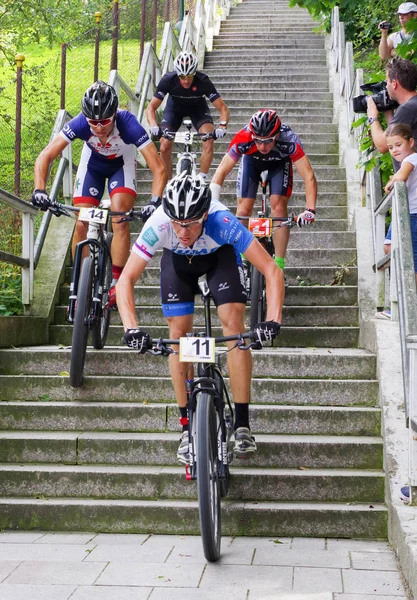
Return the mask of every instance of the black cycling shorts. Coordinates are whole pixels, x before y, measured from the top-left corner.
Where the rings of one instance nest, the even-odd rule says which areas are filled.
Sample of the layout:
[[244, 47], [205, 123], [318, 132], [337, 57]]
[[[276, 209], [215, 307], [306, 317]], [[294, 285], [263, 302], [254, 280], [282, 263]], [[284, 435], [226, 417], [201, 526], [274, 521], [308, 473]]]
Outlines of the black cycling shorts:
[[271, 195], [274, 194], [283, 196], [288, 198], [292, 195], [293, 181], [293, 172], [292, 163], [289, 158], [278, 161], [274, 161], [268, 164], [266, 161], [255, 159], [247, 155], [243, 155], [238, 171], [236, 192], [238, 198], [245, 198], [256, 199], [257, 192], [261, 177], [261, 172], [267, 169], [268, 173], [269, 191]]
[[224, 245], [214, 252], [204, 255], [197, 255], [190, 257], [173, 253], [169, 249], [164, 249], [161, 261], [161, 296], [163, 313], [165, 317], [183, 316], [194, 313], [194, 296], [199, 293], [198, 278], [206, 274], [208, 286], [216, 306], [233, 302], [245, 304], [247, 299], [244, 274], [242, 265], [237, 263], [237, 257], [232, 245]]
[[171, 132], [176, 132], [180, 127], [184, 118], [188, 117], [190, 118], [195, 129], [198, 131], [203, 124], [208, 123], [213, 124], [213, 119], [211, 115], [210, 110], [205, 101], [204, 103], [196, 107], [175, 110], [171, 108], [165, 108], [160, 125], [161, 129], [167, 129]]

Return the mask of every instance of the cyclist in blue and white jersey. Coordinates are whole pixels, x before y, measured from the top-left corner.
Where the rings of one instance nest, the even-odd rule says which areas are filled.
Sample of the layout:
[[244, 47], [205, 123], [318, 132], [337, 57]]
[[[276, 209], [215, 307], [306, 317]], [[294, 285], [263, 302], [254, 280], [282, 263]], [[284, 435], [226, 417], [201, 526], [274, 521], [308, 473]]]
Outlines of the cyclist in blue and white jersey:
[[[116, 92], [113, 87], [101, 81], [97, 81], [86, 90], [81, 103], [82, 112], [65, 124], [62, 130], [46, 147], [39, 155], [35, 163], [35, 190], [31, 199], [32, 204], [46, 211], [50, 205], [50, 200], [45, 190], [49, 167], [53, 160], [76, 138], [84, 141], [81, 157], [75, 180], [73, 197], [74, 205], [81, 207], [98, 206], [105, 190], [106, 180], [111, 201], [111, 209], [115, 211], [128, 211], [132, 208], [136, 198], [136, 152], [138, 148], [153, 174], [152, 197], [149, 203], [142, 211], [146, 219], [161, 202], [161, 196], [167, 180], [166, 171], [164, 165], [147, 133], [131, 112], [124, 110], [118, 110], [118, 100]], [[127, 261], [130, 247], [129, 222], [118, 223], [116, 217], [113, 222], [113, 230], [114, 234], [111, 251], [113, 266], [113, 280], [110, 292], [110, 306], [115, 304], [115, 285]], [[77, 221], [73, 238], [73, 253], [77, 243], [85, 239], [87, 228], [85, 222]]]
[[[189, 117], [198, 133], [208, 133], [214, 131], [213, 119], [206, 101], [206, 97], [220, 113], [220, 122], [215, 131], [216, 139], [224, 137], [230, 115], [229, 109], [207, 75], [197, 70], [198, 60], [196, 56], [190, 52], [181, 52], [174, 61], [174, 70], [164, 75], [158, 84], [153, 97], [146, 110], [146, 114], [150, 127], [150, 133], [155, 136], [159, 135], [161, 129], [176, 132], [180, 127], [185, 117]], [[202, 142], [202, 152], [200, 162], [200, 169], [202, 176], [206, 177], [213, 158], [214, 148], [214, 142], [212, 138]], [[172, 151], [173, 141], [162, 137], [160, 144], [161, 156], [167, 169], [168, 177], [171, 178], [172, 172]], [[156, 112], [167, 96], [168, 98], [164, 110], [160, 127], [158, 126]]]
[[[161, 291], [162, 309], [169, 325], [169, 338], [176, 339], [193, 330], [194, 297], [198, 290], [198, 278], [205, 274], [226, 337], [245, 331], [244, 319], [247, 296], [240, 254], [244, 254], [265, 276], [267, 297], [267, 321], [256, 326], [261, 339], [272, 339], [279, 333], [284, 295], [284, 280], [282, 272], [250, 231], [219, 201], [212, 201], [209, 186], [201, 176], [193, 178], [184, 172], [169, 181], [163, 194], [162, 206], [157, 209], [147, 222], [133, 247], [132, 252], [117, 286], [118, 306], [125, 330], [124, 343], [142, 353], [150, 348], [150, 338], [147, 332], [138, 329], [133, 287], [158, 249], [162, 250], [161, 269]], [[252, 360], [249, 352], [229, 352], [228, 357], [228, 369], [235, 408], [235, 455], [242, 458], [257, 450], [249, 425], [249, 406], [252, 368]], [[185, 381], [190, 364], [179, 362], [178, 355], [170, 355], [170, 372], [180, 412], [183, 431], [177, 456], [181, 463], [187, 463], [189, 457]]]

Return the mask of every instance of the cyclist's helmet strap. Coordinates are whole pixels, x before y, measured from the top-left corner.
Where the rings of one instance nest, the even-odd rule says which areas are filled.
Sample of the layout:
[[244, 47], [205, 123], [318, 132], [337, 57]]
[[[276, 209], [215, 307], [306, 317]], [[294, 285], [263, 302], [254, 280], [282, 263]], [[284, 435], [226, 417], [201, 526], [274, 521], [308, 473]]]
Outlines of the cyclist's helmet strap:
[[197, 72], [198, 61], [197, 57], [191, 52], [181, 52], [176, 58], [174, 62], [174, 69], [178, 76], [186, 76], [193, 75]]
[[181, 174], [176, 176], [168, 182], [164, 191], [162, 201], [163, 210], [172, 219], [183, 221], [184, 220], [193, 220], [201, 218], [209, 208], [211, 200], [211, 193], [208, 183], [199, 175], [192, 177], [184, 171]]
[[83, 113], [87, 118], [96, 120], [109, 118], [114, 115], [118, 107], [118, 100], [116, 92], [114, 88], [101, 80], [97, 81], [86, 90], [81, 103]]
[[252, 115], [249, 125], [249, 129], [254, 136], [265, 137], [276, 135], [279, 131], [281, 124], [281, 122], [279, 117], [275, 110], [269, 109], [264, 109], [258, 111]]

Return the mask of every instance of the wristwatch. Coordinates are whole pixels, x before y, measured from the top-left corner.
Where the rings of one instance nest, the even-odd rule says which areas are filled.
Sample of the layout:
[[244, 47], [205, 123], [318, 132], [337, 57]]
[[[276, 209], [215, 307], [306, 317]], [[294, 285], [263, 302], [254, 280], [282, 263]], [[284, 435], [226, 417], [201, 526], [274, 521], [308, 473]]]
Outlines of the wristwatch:
[[370, 125], [374, 122], [378, 120], [378, 118], [374, 117], [369, 117], [367, 120], [367, 124]]

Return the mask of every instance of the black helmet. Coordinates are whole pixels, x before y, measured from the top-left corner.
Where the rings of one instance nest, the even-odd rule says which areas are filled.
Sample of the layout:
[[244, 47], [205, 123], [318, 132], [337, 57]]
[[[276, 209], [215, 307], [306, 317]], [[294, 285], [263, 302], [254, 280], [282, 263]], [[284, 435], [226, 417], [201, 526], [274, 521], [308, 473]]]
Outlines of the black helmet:
[[275, 110], [269, 109], [264, 109], [258, 111], [252, 115], [249, 125], [249, 129], [254, 136], [265, 137], [276, 135], [279, 131], [281, 124], [280, 119]]
[[87, 89], [82, 99], [81, 105], [83, 114], [89, 119], [93, 119], [96, 120], [110, 118], [115, 114], [118, 106], [118, 100], [116, 92], [114, 88], [104, 82], [99, 80]]
[[192, 177], [185, 170], [181, 174], [174, 177], [167, 184], [163, 194], [162, 205], [165, 212], [171, 219], [182, 221], [187, 220], [198, 219], [203, 216], [208, 209], [211, 201], [211, 192], [207, 183], [204, 178], [199, 175]]

